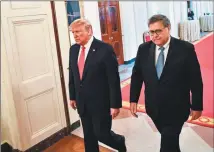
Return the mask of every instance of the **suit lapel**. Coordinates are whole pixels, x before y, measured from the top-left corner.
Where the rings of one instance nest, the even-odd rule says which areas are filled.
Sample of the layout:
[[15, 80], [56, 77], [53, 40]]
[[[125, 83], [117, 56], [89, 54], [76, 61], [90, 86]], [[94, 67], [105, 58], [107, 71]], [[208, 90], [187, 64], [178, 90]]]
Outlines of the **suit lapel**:
[[96, 39], [94, 37], [94, 39], [89, 50], [87, 57], [85, 61], [85, 66], [84, 67], [82, 81], [83, 81], [86, 76], [90, 63], [94, 60], [90, 59], [93, 58], [94, 53], [96, 52], [96, 47], [95, 49], [96, 44], [94, 43], [96, 43]]
[[160, 80], [161, 81], [166, 73], [170, 62], [172, 58], [174, 42], [174, 38], [172, 37], [171, 36], [170, 45], [169, 43], [169, 48], [166, 60], [163, 70], [161, 75]]
[[156, 44], [152, 43], [149, 51], [149, 61], [148, 59], [149, 64], [147, 64], [151, 67], [149, 67], [151, 70], [151, 76], [153, 76], [153, 78], [156, 82], [158, 79], [158, 78], [155, 65], [155, 45]]
[[75, 49], [74, 53], [73, 57], [74, 55], [74, 69], [75, 67], [74, 71], [76, 71], [77, 76], [79, 79], [80, 81], [80, 76], [78, 66], [78, 59], [80, 47], [80, 45], [77, 45]]

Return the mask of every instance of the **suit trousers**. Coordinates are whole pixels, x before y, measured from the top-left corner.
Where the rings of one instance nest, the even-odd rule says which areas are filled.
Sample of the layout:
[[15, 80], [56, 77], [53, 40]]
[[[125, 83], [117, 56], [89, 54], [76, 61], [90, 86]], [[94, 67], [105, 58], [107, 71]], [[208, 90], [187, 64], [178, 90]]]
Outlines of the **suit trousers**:
[[98, 141], [99, 141], [110, 147], [111, 147], [117, 150], [121, 149], [124, 145], [125, 144], [123, 138], [122, 140], [122, 136], [117, 134], [112, 131], [111, 130], [112, 122], [112, 118], [110, 114], [109, 115], [105, 115], [99, 116], [98, 115], [94, 116], [91, 115], [87, 112], [85, 112], [81, 117], [82, 124], [84, 136], [85, 152], [99, 152], [99, 150]]
[[158, 119], [154, 120], [153, 121], [161, 135], [161, 145], [160, 152], [181, 152], [180, 149], [179, 142], [179, 138], [184, 122], [182, 121], [175, 121], [168, 123], [163, 120], [163, 117], [162, 119]]

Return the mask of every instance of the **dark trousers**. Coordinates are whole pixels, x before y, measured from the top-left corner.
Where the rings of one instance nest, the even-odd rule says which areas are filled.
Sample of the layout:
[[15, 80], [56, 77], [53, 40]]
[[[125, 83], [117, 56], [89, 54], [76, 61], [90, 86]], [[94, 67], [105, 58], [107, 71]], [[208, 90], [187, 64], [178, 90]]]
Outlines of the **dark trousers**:
[[112, 123], [112, 119], [111, 115], [95, 116], [91, 116], [90, 114], [86, 112], [81, 118], [83, 129], [84, 136], [85, 152], [99, 152], [99, 150], [98, 141], [99, 141], [117, 150], [124, 146], [124, 142], [121, 135], [115, 134], [112, 130], [111, 132]]
[[184, 123], [183, 121], [165, 122], [164, 123], [163, 119], [159, 119], [161, 120], [153, 120], [153, 121], [161, 135], [161, 145], [160, 152], [181, 152], [180, 149], [179, 142], [179, 138], [182, 128], [182, 127]]

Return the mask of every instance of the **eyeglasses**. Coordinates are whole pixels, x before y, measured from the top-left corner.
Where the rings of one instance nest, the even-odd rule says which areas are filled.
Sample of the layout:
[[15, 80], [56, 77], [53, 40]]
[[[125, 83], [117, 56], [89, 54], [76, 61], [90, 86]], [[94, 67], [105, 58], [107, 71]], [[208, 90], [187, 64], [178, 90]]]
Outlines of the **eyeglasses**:
[[164, 28], [160, 29], [155, 30], [153, 31], [154, 30], [149, 31], [149, 33], [152, 37], [154, 34], [160, 35], [162, 32], [165, 27], [166, 28], [165, 26]]

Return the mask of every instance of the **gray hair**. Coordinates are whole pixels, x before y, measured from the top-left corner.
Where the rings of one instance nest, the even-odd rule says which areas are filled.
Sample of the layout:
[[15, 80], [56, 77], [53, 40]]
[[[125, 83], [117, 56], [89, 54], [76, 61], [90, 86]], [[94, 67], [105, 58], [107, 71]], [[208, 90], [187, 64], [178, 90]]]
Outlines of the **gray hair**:
[[169, 19], [164, 15], [160, 14], [155, 14], [157, 15], [153, 15], [148, 21], [148, 26], [151, 24], [161, 21], [165, 28], [166, 27], [171, 27], [171, 24]]

